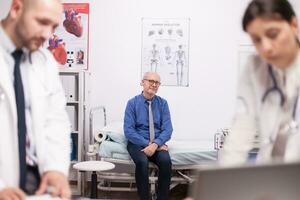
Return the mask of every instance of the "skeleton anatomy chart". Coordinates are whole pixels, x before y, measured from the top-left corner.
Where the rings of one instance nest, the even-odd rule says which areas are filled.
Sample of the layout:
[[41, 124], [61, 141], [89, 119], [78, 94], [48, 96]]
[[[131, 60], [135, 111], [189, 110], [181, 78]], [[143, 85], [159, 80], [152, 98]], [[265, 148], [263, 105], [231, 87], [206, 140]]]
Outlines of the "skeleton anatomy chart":
[[175, 86], [188, 86], [189, 84], [188, 76], [189, 70], [189, 19], [162, 19], [142, 18], [142, 73], [149, 71], [153, 71], [159, 73], [161, 77], [162, 81], [162, 85]]

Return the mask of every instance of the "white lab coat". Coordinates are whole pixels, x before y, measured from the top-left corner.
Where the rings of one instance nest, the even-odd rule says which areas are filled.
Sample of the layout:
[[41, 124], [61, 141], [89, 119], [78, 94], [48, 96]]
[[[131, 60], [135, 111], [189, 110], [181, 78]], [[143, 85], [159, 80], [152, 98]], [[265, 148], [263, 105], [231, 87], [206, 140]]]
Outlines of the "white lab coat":
[[[43, 53], [37, 52], [32, 54], [32, 63], [29, 64], [29, 58], [25, 61], [29, 66], [28, 73], [29, 87], [29, 92], [31, 104], [32, 130], [36, 147], [36, 153], [38, 161], [38, 165], [40, 174], [50, 170], [56, 170], [68, 175], [70, 157], [70, 123], [65, 108], [66, 103], [63, 90], [59, 79], [57, 65], [52, 56], [47, 50], [42, 50]], [[18, 187], [19, 183], [18, 139], [17, 122], [17, 115], [14, 91], [13, 85], [9, 73], [9, 68], [4, 59], [4, 51], [0, 46], [0, 138], [0, 190], [5, 187], [9, 186], [14, 187]]]
[[[220, 150], [219, 158], [220, 164], [241, 164], [247, 161], [248, 153], [253, 147], [255, 135], [259, 134], [259, 144], [260, 150], [257, 158], [259, 162], [270, 161], [273, 144], [270, 139], [275, 139], [281, 122], [284, 117], [287, 113], [280, 105], [280, 96], [276, 91], [269, 94], [265, 102], [262, 102], [263, 94], [274, 85], [269, 74], [267, 63], [257, 56], [254, 56], [250, 58], [248, 63], [242, 71], [238, 84], [237, 99], [237, 106], [230, 134], [226, 137], [225, 141], [224, 148]], [[283, 72], [274, 67], [274, 74], [279, 85], [286, 94], [287, 100], [294, 103], [295, 102], [293, 97], [297, 96], [297, 88], [300, 88], [300, 54], [286, 72], [286, 84], [283, 83]], [[284, 158], [285, 161], [291, 161], [300, 160], [300, 133], [290, 136], [289, 138]], [[299, 101], [296, 111], [296, 121], [300, 123], [300, 103]], [[292, 115], [290, 112], [288, 115]]]

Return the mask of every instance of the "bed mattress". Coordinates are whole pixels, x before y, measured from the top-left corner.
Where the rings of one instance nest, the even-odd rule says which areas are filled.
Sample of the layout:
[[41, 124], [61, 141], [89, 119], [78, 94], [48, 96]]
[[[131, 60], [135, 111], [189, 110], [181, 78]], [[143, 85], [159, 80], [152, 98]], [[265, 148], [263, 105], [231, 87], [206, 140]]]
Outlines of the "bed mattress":
[[[197, 165], [217, 161], [217, 151], [213, 149], [213, 141], [172, 141], [168, 143], [169, 151], [173, 165]], [[130, 160], [130, 156], [126, 148], [126, 144], [123, 144], [108, 140], [104, 140], [101, 144], [99, 148], [99, 153], [100, 157], [107, 158], [119, 159], [124, 160]]]

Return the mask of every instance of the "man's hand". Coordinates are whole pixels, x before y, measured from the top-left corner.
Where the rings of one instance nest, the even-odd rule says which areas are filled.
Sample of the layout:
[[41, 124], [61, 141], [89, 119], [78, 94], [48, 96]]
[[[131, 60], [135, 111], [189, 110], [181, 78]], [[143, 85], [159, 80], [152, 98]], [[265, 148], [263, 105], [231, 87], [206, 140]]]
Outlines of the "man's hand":
[[168, 151], [168, 146], [164, 144], [165, 145], [160, 146], [157, 150], [158, 151]]
[[10, 188], [7, 188], [0, 190], [0, 200], [25, 200], [25, 193], [21, 190], [17, 188], [13, 188], [9, 187]]
[[142, 150], [148, 157], [150, 157], [154, 154], [158, 147], [159, 146], [155, 143], [152, 143], [150, 144]]
[[60, 197], [64, 199], [70, 199], [71, 197], [71, 192], [69, 184], [66, 176], [60, 172], [56, 171], [49, 171], [45, 173], [44, 173], [41, 180], [41, 183], [37, 192], [36, 191], [36, 195], [40, 195], [46, 193], [50, 193], [52, 197]]

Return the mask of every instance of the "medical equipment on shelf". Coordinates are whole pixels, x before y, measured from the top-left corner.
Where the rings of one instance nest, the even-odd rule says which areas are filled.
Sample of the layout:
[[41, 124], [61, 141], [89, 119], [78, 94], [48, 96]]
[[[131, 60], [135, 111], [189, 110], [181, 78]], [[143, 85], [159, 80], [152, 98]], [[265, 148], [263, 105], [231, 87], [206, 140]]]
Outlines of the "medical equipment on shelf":
[[230, 133], [230, 129], [228, 128], [224, 128], [222, 129], [218, 129], [214, 136], [214, 149], [216, 150], [220, 150], [223, 146], [225, 141], [225, 137]]

